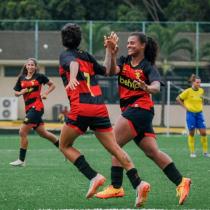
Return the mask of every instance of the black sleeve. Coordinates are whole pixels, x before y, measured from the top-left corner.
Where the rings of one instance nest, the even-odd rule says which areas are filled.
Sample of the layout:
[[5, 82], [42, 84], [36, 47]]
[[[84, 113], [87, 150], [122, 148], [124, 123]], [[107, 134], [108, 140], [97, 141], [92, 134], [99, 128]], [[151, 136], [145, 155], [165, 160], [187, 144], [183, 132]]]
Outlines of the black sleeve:
[[16, 91], [21, 91], [22, 87], [21, 86], [21, 77], [19, 77], [13, 89]]
[[46, 84], [49, 82], [49, 78], [44, 75], [45, 74], [41, 74], [40, 73], [39, 78], [40, 83], [45, 85]]
[[99, 75], [105, 75], [106, 71], [106, 67], [98, 63], [94, 57], [90, 55], [89, 56], [90, 60], [93, 64], [93, 68], [95, 73]]
[[149, 84], [150, 84], [155, 81], [159, 81], [161, 84], [161, 77], [156, 67], [154, 66], [150, 66], [148, 70], [148, 76], [147, 74]]
[[66, 70], [66, 68], [69, 69], [70, 64], [72, 61], [76, 61], [76, 59], [74, 55], [67, 53], [63, 54], [61, 54], [59, 59], [60, 61], [60, 65], [64, 67]]
[[121, 72], [126, 59], [124, 56], [121, 56], [121, 57], [117, 59], [117, 66], [119, 66]]

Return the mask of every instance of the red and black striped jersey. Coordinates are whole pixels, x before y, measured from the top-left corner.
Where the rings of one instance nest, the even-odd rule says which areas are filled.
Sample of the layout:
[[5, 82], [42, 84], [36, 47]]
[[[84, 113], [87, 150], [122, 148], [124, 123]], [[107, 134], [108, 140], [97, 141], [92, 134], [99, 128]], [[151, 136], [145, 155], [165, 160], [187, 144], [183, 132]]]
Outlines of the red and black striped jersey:
[[71, 89], [66, 90], [67, 95], [70, 102], [71, 110], [69, 114], [69, 118], [74, 119], [79, 115], [83, 116], [94, 117], [94, 116], [99, 117], [103, 117], [108, 116], [107, 110], [105, 106], [100, 86], [98, 84], [96, 77], [97, 74], [104, 75], [106, 71], [105, 67], [101, 65], [96, 61], [94, 57], [87, 52], [79, 50], [66, 50], [61, 53], [60, 58], [60, 62], [59, 73], [62, 79], [65, 88], [67, 86], [70, 79], [71, 73], [70, 64], [73, 60], [79, 63], [79, 70], [77, 75], [77, 79], [79, 83], [75, 90], [69, 90]]
[[120, 106], [122, 110], [125, 110], [126, 106], [139, 107], [150, 110], [153, 106], [154, 104], [151, 98], [150, 94], [140, 88], [138, 84], [133, 81], [140, 79], [149, 85], [150, 84], [154, 81], [161, 81], [160, 75], [158, 71], [150, 62], [145, 59], [144, 59], [136, 66], [135, 67], [131, 65], [131, 56], [130, 56], [125, 57], [123, 56], [118, 59], [117, 64], [120, 68], [120, 71], [118, 75], [118, 81], [120, 100]]
[[21, 91], [21, 89], [25, 89], [26, 88], [28, 89], [28, 93], [25, 93], [23, 96], [25, 104], [25, 109], [26, 113], [31, 107], [35, 108], [38, 112], [39, 111], [44, 108], [44, 106], [41, 97], [41, 91], [42, 85], [44, 85], [49, 82], [49, 80], [45, 75], [38, 73], [37, 73], [33, 75], [31, 79], [27, 79], [25, 75], [21, 75], [18, 79], [16, 84], [14, 88], [15, 91]]

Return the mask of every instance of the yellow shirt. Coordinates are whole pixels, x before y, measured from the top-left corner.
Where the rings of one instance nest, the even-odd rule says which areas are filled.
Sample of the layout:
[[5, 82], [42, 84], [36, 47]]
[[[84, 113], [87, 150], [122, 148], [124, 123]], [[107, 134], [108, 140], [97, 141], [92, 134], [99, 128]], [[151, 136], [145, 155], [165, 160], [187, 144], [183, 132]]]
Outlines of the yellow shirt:
[[183, 91], [179, 96], [182, 101], [183, 99], [184, 104], [188, 111], [193, 112], [201, 112], [203, 109], [203, 101], [202, 97], [204, 94], [204, 90], [201, 88], [200, 88], [197, 90], [193, 90], [192, 87]]

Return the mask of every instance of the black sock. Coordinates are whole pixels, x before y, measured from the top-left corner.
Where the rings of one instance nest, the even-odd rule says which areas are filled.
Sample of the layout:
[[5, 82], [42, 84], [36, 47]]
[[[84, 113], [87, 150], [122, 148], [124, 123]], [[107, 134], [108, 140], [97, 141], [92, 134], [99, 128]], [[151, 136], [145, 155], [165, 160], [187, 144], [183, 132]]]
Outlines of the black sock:
[[79, 171], [85, 175], [85, 177], [86, 177], [90, 180], [96, 176], [97, 174], [97, 172], [91, 168], [87, 161], [86, 161], [84, 156], [82, 155], [78, 157], [74, 163], [74, 164], [78, 169]]
[[58, 148], [59, 148], [59, 140], [55, 142], [54, 145]]
[[177, 169], [174, 163], [173, 162], [169, 164], [163, 169], [163, 171], [165, 174], [169, 179], [170, 180], [177, 186], [181, 183], [182, 179], [182, 175], [180, 173]]
[[134, 189], [136, 189], [139, 184], [140, 184], [141, 180], [136, 169], [137, 168], [133, 168], [131, 169], [126, 173]]
[[22, 148], [20, 148], [19, 157], [20, 160], [23, 161], [25, 160], [25, 158], [27, 150]]
[[111, 169], [111, 184], [112, 184], [114, 188], [120, 188], [122, 186], [123, 178], [123, 168], [118, 166], [112, 166]]

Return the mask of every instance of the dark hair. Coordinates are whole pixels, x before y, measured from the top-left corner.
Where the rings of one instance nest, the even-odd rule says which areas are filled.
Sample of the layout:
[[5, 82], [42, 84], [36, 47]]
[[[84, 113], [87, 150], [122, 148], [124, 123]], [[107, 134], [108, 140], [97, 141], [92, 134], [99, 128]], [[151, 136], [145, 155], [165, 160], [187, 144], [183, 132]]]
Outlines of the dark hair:
[[188, 82], [192, 83], [195, 82], [196, 79], [200, 79], [200, 77], [198, 75], [192, 74], [188, 80]]
[[158, 45], [156, 41], [150, 37], [148, 37], [142, 32], [134, 32], [129, 35], [131, 36], [137, 36], [139, 40], [141, 43], [145, 43], [146, 44], [144, 52], [145, 59], [146, 58], [153, 66], [155, 63], [158, 51]]
[[79, 25], [73, 23], [69, 23], [65, 25], [64, 25], [62, 29], [61, 30], [62, 42], [63, 46], [68, 48], [69, 49], [76, 49], [79, 45], [81, 41], [82, 35], [81, 29]]
[[19, 76], [23, 75], [27, 75], [27, 70], [26, 65], [29, 60], [33, 61], [35, 65], [36, 68], [35, 73], [38, 73], [39, 69], [38, 67], [38, 63], [36, 59], [34, 58], [28, 58], [26, 61], [26, 62], [23, 66], [21, 70], [21, 72]]

